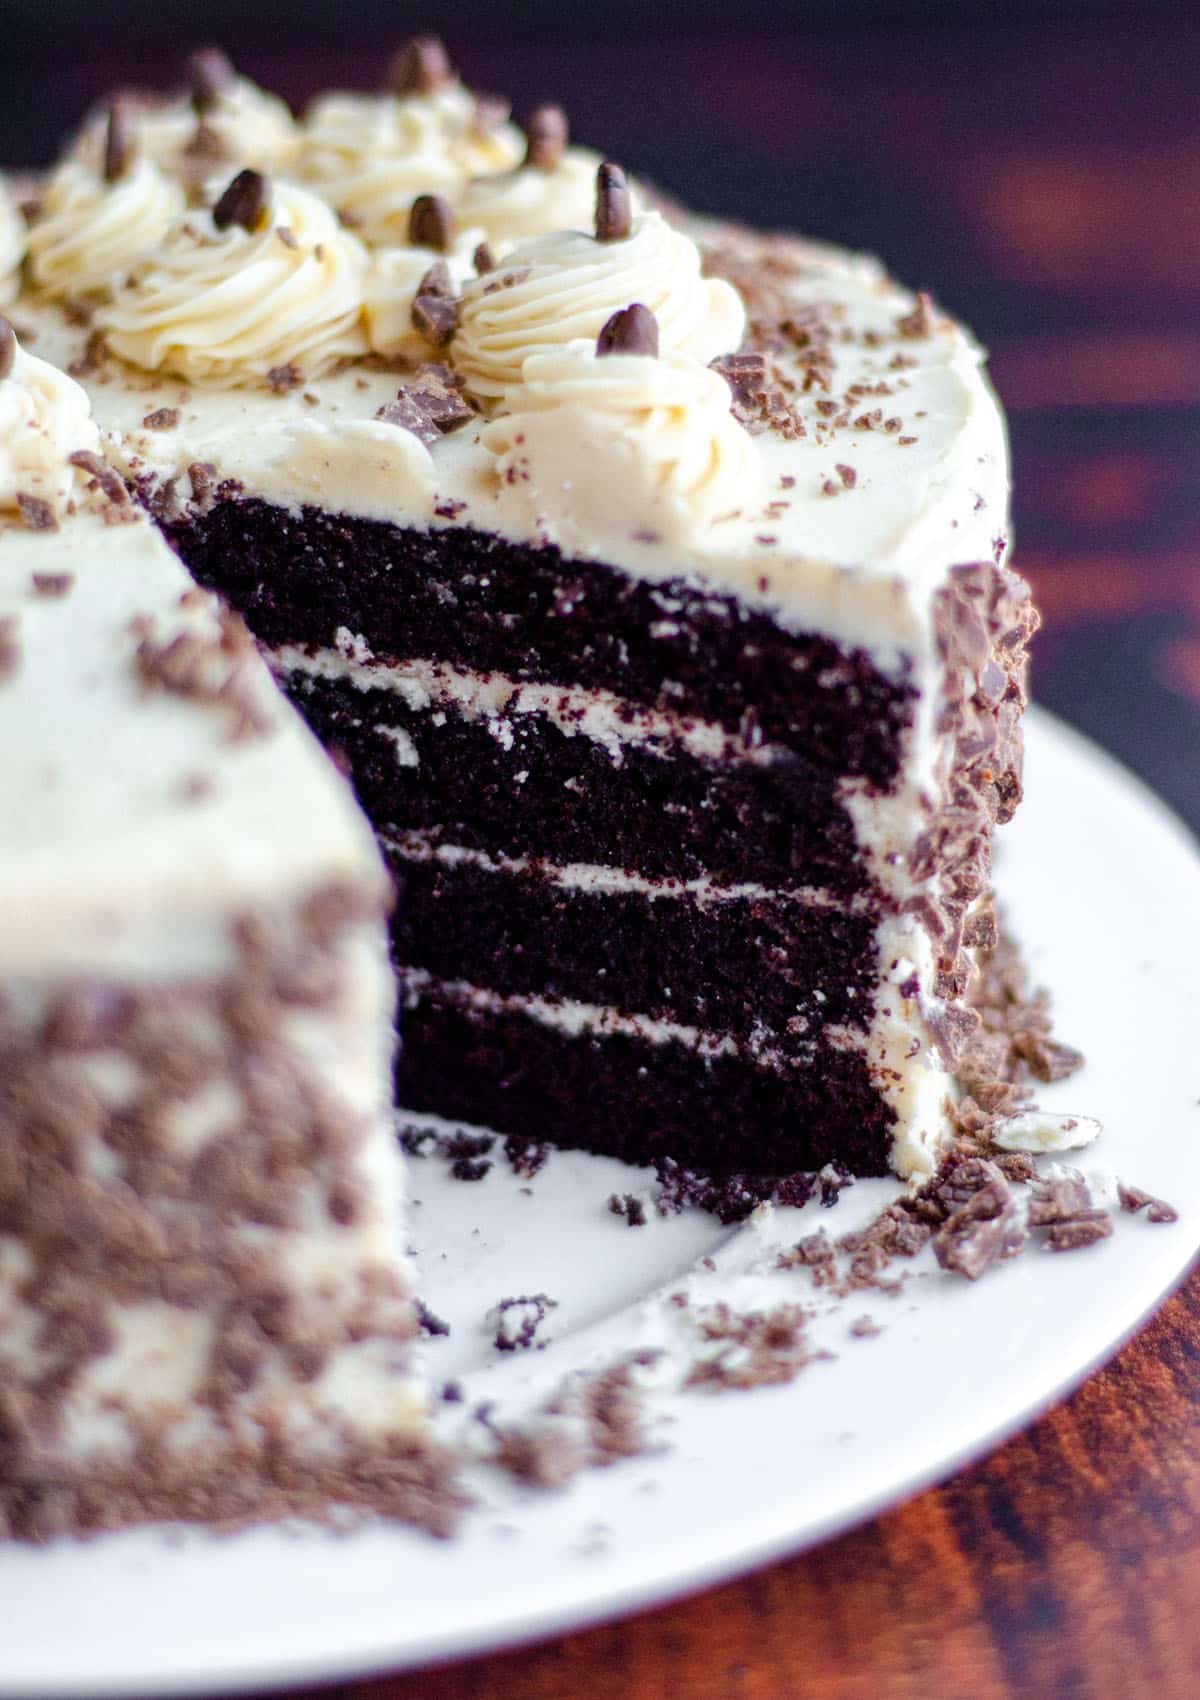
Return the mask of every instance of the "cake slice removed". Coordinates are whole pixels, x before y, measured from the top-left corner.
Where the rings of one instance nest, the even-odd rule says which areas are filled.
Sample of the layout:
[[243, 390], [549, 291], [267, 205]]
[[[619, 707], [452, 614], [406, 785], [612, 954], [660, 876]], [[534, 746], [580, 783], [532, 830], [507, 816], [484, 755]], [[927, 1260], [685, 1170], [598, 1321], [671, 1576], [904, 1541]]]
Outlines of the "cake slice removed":
[[394, 987], [385, 951], [386, 878], [366, 825], [327, 759], [279, 697], [242, 624], [197, 587], [102, 459], [83, 393], [69, 378], [19, 350], [1, 321], [7, 369], [0, 386], [0, 952], [0, 1532], [33, 1538], [169, 1517], [225, 1523], [366, 1506], [444, 1530], [454, 1508], [444, 1463], [424, 1435], [424, 1400], [410, 1360], [415, 1318], [398, 1238], [402, 1178], [390, 1120]]

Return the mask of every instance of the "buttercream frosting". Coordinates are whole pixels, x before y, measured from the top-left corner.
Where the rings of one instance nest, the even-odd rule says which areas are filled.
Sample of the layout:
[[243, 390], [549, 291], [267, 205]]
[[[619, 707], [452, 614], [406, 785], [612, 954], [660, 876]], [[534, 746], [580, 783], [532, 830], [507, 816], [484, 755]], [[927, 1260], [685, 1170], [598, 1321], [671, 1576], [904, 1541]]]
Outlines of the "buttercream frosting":
[[583, 341], [562, 350], [528, 357], [522, 367], [520, 383], [504, 392], [504, 412], [483, 429], [483, 446], [495, 456], [494, 485], [497, 503], [572, 555], [599, 556], [631, 533], [669, 544], [697, 547], [720, 514], [737, 514], [761, 497], [761, 467], [753, 440], [731, 414], [729, 387], [715, 372], [683, 354], [657, 358], [628, 354], [600, 356]]
[[113, 352], [140, 367], [174, 373], [199, 384], [230, 387], [269, 379], [272, 373], [294, 365], [307, 380], [341, 360], [367, 352], [362, 322], [366, 251], [318, 197], [289, 182], [271, 182], [264, 211], [251, 231], [235, 221], [220, 231], [208, 209], [193, 209], [172, 222], [157, 253], [134, 270], [96, 317]]
[[70, 494], [76, 475], [68, 457], [79, 451], [96, 451], [100, 432], [91, 417], [89, 398], [77, 382], [49, 363], [17, 346], [9, 375], [0, 379], [0, 511], [16, 510], [19, 496], [32, 497], [59, 509]]
[[51, 296], [72, 297], [106, 290], [120, 274], [154, 251], [185, 204], [182, 186], [166, 176], [150, 158], [141, 154], [126, 173], [112, 183], [80, 160], [67, 158], [48, 179], [28, 240], [31, 272], [38, 286]]
[[24, 221], [6, 186], [0, 180], [0, 305], [6, 304], [15, 298], [20, 288], [20, 270], [26, 247], [26, 230]]
[[560, 231], [518, 243], [499, 270], [466, 285], [459, 329], [452, 346], [454, 364], [476, 395], [495, 400], [520, 381], [528, 357], [553, 352], [580, 339], [593, 342], [614, 311], [639, 301], [656, 315], [662, 353], [685, 353], [704, 363], [739, 346], [745, 328], [745, 312], [739, 295], [727, 281], [702, 277], [700, 251], [688, 235], [669, 226], [656, 210], [636, 217], [629, 237], [605, 243], [578, 231]]
[[453, 288], [460, 289], [475, 272], [472, 254], [484, 235], [478, 228], [461, 232], [448, 252], [441, 254], [430, 248], [406, 245], [383, 248], [372, 252], [364, 281], [365, 324], [370, 350], [388, 357], [403, 355], [419, 358], [428, 356], [429, 346], [412, 324], [412, 304], [422, 279], [439, 258], [446, 262]]
[[318, 99], [304, 117], [298, 175], [328, 201], [348, 224], [371, 246], [405, 242], [412, 201], [420, 194], [442, 194], [453, 203], [469, 179], [511, 168], [520, 158], [524, 147], [520, 131], [507, 122], [479, 124], [475, 98], [458, 82], [415, 95], [331, 93]]

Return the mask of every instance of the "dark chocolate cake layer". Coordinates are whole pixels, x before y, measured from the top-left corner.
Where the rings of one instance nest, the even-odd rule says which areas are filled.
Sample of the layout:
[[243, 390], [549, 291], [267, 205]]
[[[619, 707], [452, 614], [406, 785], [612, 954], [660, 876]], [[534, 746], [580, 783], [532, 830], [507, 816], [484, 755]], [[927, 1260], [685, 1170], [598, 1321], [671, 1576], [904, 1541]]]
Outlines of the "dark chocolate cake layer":
[[[636, 871], [649, 878], [708, 878], [718, 884], [752, 881], [770, 887], [822, 886], [841, 898], [867, 888], [852, 823], [829, 778], [789, 751], [769, 761], [712, 764], [696, 759], [677, 744], [662, 752], [627, 744], [617, 766], [604, 746], [582, 735], [568, 735], [542, 714], [514, 717], [502, 744], [482, 719], [467, 719], [454, 711], [414, 711], [395, 693], [293, 673], [283, 684], [323, 743], [340, 751], [361, 802], [378, 831], [424, 830], [443, 842], [513, 857], [533, 854], [558, 863], [583, 862]], [[381, 728], [400, 729], [411, 742], [416, 764], [400, 765], [395, 740]]]
[[297, 515], [255, 499], [226, 498], [181, 520], [165, 520], [165, 533], [198, 579], [226, 596], [265, 645], [332, 646], [341, 627], [362, 638], [381, 659], [436, 655], [462, 668], [504, 672], [517, 679], [606, 688], [632, 701], [703, 717], [735, 730], [749, 723], [768, 741], [796, 742], [815, 769], [862, 777], [885, 789], [898, 773], [900, 734], [911, 720], [915, 689], [885, 678], [862, 651], [846, 652], [826, 637], [787, 632], [766, 614], [680, 578], [653, 584], [599, 563], [565, 559], [555, 547], [518, 546], [461, 525], [425, 533], [308, 507]]
[[504, 993], [573, 999], [747, 1038], [753, 1030], [770, 1034], [772, 1047], [791, 1052], [827, 1022], [864, 1031], [870, 1024], [878, 966], [874, 919], [773, 894], [703, 903], [687, 892], [651, 896], [643, 891], [588, 890], [562, 885], [537, 868], [515, 873], [461, 862], [412, 861], [384, 843], [399, 892], [392, 933], [395, 958], [444, 980], [462, 980]]
[[512, 1010], [473, 1011], [442, 990], [428, 987], [404, 1014], [404, 1043], [397, 1067], [398, 1100], [408, 1108], [641, 1164], [686, 1151], [688, 1164], [715, 1177], [743, 1172], [780, 1175], [819, 1168], [835, 1158], [860, 1175], [886, 1174], [894, 1116], [877, 1094], [862, 1054], [818, 1041], [807, 1063], [771, 1070], [739, 1055], [705, 1056], [674, 1041], [657, 1044], [626, 1034], [569, 1033]]

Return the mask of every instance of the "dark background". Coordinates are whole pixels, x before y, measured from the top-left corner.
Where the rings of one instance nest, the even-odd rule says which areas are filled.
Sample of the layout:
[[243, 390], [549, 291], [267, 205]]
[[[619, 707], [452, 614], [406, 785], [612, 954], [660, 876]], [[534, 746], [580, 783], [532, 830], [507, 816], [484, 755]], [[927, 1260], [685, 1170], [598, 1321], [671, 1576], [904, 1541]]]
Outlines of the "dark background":
[[185, 48], [197, 39], [219, 38], [245, 70], [298, 104], [326, 83], [374, 84], [396, 40], [418, 27], [440, 27], [469, 82], [513, 95], [518, 117], [542, 99], [562, 99], [576, 132], [701, 208], [879, 250], [905, 282], [931, 286], [991, 347], [993, 374], [1010, 414], [1014, 456], [1016, 561], [1031, 578], [1047, 621], [1036, 652], [1036, 695], [1122, 757], [1200, 828], [1200, 8], [1122, 3], [1045, 6], [1008, 0], [938, 6], [852, 0], [739, 0], [477, 3], [416, 7], [373, 0], [166, 0], [108, 5], [0, 0], [0, 157], [14, 165], [43, 163], [89, 101], [120, 82], [171, 83]]

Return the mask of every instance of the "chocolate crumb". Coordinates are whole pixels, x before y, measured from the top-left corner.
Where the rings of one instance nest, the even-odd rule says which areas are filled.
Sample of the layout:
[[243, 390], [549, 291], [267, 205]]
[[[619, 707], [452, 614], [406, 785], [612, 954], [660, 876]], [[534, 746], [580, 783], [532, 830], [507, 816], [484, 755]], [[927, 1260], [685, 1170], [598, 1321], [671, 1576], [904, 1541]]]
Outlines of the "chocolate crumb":
[[266, 376], [267, 385], [275, 394], [285, 394], [300, 387], [304, 382], [304, 375], [300, 368], [292, 361], [269, 369]]
[[558, 1308], [558, 1303], [544, 1293], [508, 1298], [500, 1301], [493, 1314], [495, 1321], [494, 1345], [498, 1351], [507, 1352], [544, 1347], [546, 1342], [537, 1340], [536, 1335], [552, 1309]]
[[855, 467], [837, 462], [835, 469], [845, 489], [853, 489], [857, 482], [857, 473]]
[[922, 339], [930, 336], [937, 327], [940, 322], [935, 310], [932, 296], [928, 292], [922, 291], [917, 294], [916, 304], [911, 312], [898, 318], [896, 322], [901, 336], [911, 339]]
[[717, 1346], [716, 1351], [702, 1353], [693, 1363], [683, 1385], [690, 1387], [703, 1387], [711, 1391], [737, 1390], [791, 1382], [815, 1357], [827, 1355], [813, 1351], [805, 1335], [806, 1312], [798, 1305], [781, 1305], [768, 1312], [736, 1313], [724, 1302], [698, 1309], [690, 1313], [705, 1343]]
[[596, 353], [598, 357], [620, 354], [657, 358], [659, 351], [659, 333], [657, 321], [652, 311], [640, 303], [634, 303], [612, 314], [603, 326], [597, 338]]
[[872, 1338], [880, 1335], [883, 1331], [882, 1327], [869, 1315], [862, 1315], [852, 1321], [849, 1328], [850, 1335], [855, 1338]]
[[177, 407], [168, 407], [157, 408], [143, 417], [142, 424], [144, 429], [159, 431], [171, 430], [179, 425], [181, 418], [181, 410]]
[[434, 194], [421, 194], [413, 200], [408, 223], [408, 241], [411, 246], [428, 248], [445, 253], [453, 243], [455, 220], [449, 203], [444, 197]]
[[421, 1333], [427, 1337], [447, 1337], [451, 1332], [449, 1324], [435, 1314], [420, 1298], [415, 1298], [414, 1303], [417, 1314]]
[[98, 453], [86, 450], [77, 450], [67, 456], [70, 464], [89, 474], [93, 482], [92, 486], [100, 489], [109, 502], [118, 507], [125, 507], [130, 501], [129, 493], [123, 481], [116, 471], [108, 465]]
[[549, 1157], [551, 1148], [547, 1142], [510, 1135], [504, 1140], [504, 1153], [514, 1174], [524, 1179], [531, 1179], [543, 1168]]
[[1033, 1191], [1028, 1210], [1028, 1223], [1035, 1227], [1047, 1227], [1093, 1214], [1093, 1199], [1088, 1187], [1082, 1178], [1068, 1176], [1046, 1181]]
[[637, 1195], [630, 1193], [621, 1195], [613, 1193], [609, 1197], [607, 1203], [610, 1212], [623, 1218], [630, 1227], [646, 1225], [648, 1219], [644, 1203]]
[[18, 492], [16, 499], [18, 510], [24, 525], [29, 531], [42, 532], [54, 531], [58, 529], [58, 521], [53, 508], [49, 502], [26, 492]]
[[598, 167], [596, 182], [595, 236], [600, 243], [627, 239], [632, 230], [632, 202], [625, 174], [620, 166], [610, 161], [605, 161]]
[[36, 572], [32, 573], [32, 584], [35, 595], [45, 598], [61, 598], [67, 594], [75, 583], [75, 574], [70, 572], [51, 573]]

